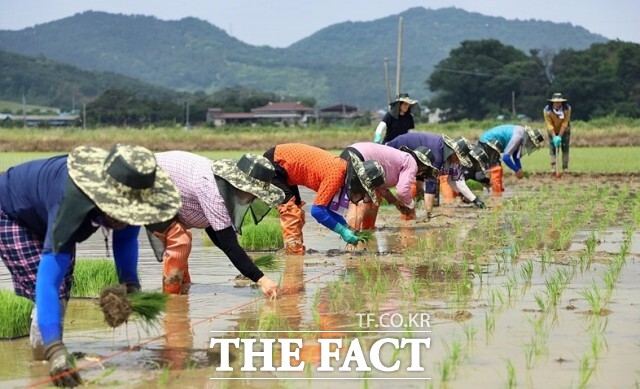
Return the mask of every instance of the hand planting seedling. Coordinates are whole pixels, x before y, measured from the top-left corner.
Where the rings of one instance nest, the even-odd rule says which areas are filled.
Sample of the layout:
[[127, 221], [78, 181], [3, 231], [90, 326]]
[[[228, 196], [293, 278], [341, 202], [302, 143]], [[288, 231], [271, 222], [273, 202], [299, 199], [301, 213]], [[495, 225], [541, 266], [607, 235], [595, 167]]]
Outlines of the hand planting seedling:
[[358, 239], [358, 243], [362, 243], [366, 244], [368, 242], [373, 239], [373, 232], [370, 230], [366, 230], [357, 232], [356, 231], [356, 235]]
[[128, 321], [131, 314], [134, 313], [139, 317], [147, 324], [155, 324], [159, 319], [160, 313], [164, 312], [169, 295], [167, 294], [155, 292], [138, 292], [127, 294], [127, 290], [125, 285], [114, 285], [103, 290], [100, 296], [100, 307], [103, 312], [105, 320], [110, 327], [115, 328]]

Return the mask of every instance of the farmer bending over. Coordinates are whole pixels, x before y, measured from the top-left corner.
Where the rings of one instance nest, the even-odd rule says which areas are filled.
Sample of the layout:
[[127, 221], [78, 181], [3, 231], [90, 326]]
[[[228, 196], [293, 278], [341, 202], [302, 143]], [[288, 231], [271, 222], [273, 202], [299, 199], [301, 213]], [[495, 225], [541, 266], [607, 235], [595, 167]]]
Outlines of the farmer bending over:
[[[479, 208], [486, 208], [485, 204], [478, 197], [473, 194], [466, 184], [465, 169], [474, 170], [474, 166], [481, 170], [484, 164], [480, 156], [472, 152], [466, 139], [459, 137], [454, 140], [446, 135], [439, 135], [421, 132], [412, 132], [398, 137], [386, 145], [397, 148], [404, 146], [409, 149], [414, 150], [420, 146], [428, 147], [434, 155], [434, 166], [440, 170], [440, 184], [452, 188], [452, 192], [459, 192], [469, 201]], [[424, 190], [425, 207], [428, 216], [431, 216], [437, 191], [438, 183], [436, 179], [426, 178]]]
[[321, 224], [340, 235], [346, 243], [356, 244], [358, 239], [355, 233], [350, 229], [342, 216], [336, 212], [341, 208], [346, 210], [350, 201], [355, 204], [361, 201], [378, 203], [374, 190], [385, 183], [385, 173], [381, 165], [374, 161], [363, 161], [352, 153], [339, 157], [317, 147], [298, 143], [276, 145], [263, 155], [273, 163], [277, 173], [273, 183], [285, 192], [284, 202], [277, 207], [280, 217], [286, 254], [304, 255], [305, 249], [302, 230], [305, 223], [305, 213], [302, 209], [304, 203], [301, 199], [298, 185], [302, 185], [317, 192], [310, 214]]
[[490, 178], [493, 194], [498, 195], [504, 191], [503, 183], [503, 172], [500, 155], [502, 153], [502, 161], [515, 172], [516, 177], [521, 180], [524, 176], [524, 172], [520, 161], [523, 155], [529, 154], [541, 145], [545, 141], [539, 129], [533, 130], [527, 126], [523, 126], [510, 124], [506, 124], [491, 128], [480, 136], [478, 145], [485, 151], [489, 159], [490, 174]]
[[166, 173], [156, 168], [155, 158], [149, 150], [138, 146], [117, 145], [109, 151], [100, 148], [83, 146], [75, 148], [70, 154], [25, 163], [9, 169], [0, 176], [0, 256], [11, 273], [16, 294], [35, 301], [30, 334], [30, 342], [34, 352], [34, 359], [41, 359], [44, 346], [44, 357], [50, 362], [50, 376], [64, 375], [55, 379], [55, 385], [70, 387], [80, 385], [82, 381], [72, 362], [62, 341], [64, 315], [73, 280], [76, 243], [82, 242], [100, 228], [106, 236], [113, 229], [112, 241], [116, 272], [121, 284], [126, 284], [128, 292], [140, 291], [137, 269], [139, 225], [160, 222], [170, 219], [176, 214], [180, 206], [179, 194]]
[[[376, 196], [385, 198], [388, 202], [396, 207], [406, 219], [410, 219], [411, 215], [415, 215], [415, 203], [411, 191], [412, 186], [415, 186], [416, 176], [435, 176], [438, 171], [429, 158], [431, 151], [425, 148], [413, 150], [408, 154], [391, 147], [371, 142], [363, 142], [353, 144], [345, 149], [342, 154], [345, 158], [350, 151], [362, 160], [372, 160], [380, 163], [385, 172], [385, 182], [376, 191]], [[359, 230], [374, 230], [379, 207], [371, 202], [361, 202], [357, 204], [350, 203], [346, 219], [350, 227]], [[388, 189], [396, 186], [397, 197]]]
[[[204, 229], [212, 242], [224, 252], [233, 264], [242, 274], [258, 284], [265, 296], [277, 296], [277, 284], [266, 276], [255, 264], [239, 244], [236, 234], [241, 233], [241, 227], [246, 213], [250, 209], [255, 223], [259, 222], [271, 209], [282, 202], [284, 192], [270, 183], [275, 173], [272, 164], [263, 157], [247, 153], [237, 161], [228, 159], [214, 160], [184, 151], [170, 151], [156, 154], [159, 166], [168, 173], [179, 191], [183, 206], [174, 220], [157, 225], [147, 226], [152, 235], [160, 240], [162, 248], [160, 257], [163, 261], [163, 292], [174, 294], [187, 293], [191, 282], [188, 266], [188, 259], [192, 245], [192, 234], [188, 229], [195, 228]], [[150, 237], [153, 246], [154, 239]]]

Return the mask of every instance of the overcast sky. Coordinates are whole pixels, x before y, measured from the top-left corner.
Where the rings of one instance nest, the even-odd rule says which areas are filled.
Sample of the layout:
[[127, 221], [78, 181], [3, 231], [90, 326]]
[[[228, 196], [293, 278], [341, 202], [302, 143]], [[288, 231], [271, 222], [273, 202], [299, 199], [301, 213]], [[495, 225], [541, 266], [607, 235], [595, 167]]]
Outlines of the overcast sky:
[[547, 1], [517, 0], [446, 0], [424, 1], [402, 0], [395, 2], [388, 0], [226, 0], [9, 0], [0, 0], [0, 30], [17, 30], [63, 18], [88, 10], [104, 11], [111, 13], [151, 15], [163, 20], [176, 20], [190, 16], [196, 17], [207, 21], [242, 41], [254, 45], [268, 45], [274, 47], [285, 47], [330, 25], [346, 21], [371, 21], [402, 12], [409, 8], [418, 6], [435, 9], [454, 6], [468, 11], [507, 18], [524, 20], [533, 19], [556, 22], [566, 22], [583, 27], [591, 32], [600, 34], [608, 38], [640, 43], [640, 28], [638, 20], [640, 13], [640, 0], [569, 0]]

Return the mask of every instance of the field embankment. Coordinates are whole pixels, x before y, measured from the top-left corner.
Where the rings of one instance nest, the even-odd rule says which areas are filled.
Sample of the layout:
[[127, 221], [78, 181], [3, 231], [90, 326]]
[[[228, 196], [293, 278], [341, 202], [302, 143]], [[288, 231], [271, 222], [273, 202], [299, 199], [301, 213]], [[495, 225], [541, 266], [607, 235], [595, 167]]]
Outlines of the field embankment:
[[[373, 139], [374, 127], [267, 127], [230, 127], [217, 128], [203, 127], [190, 129], [176, 128], [120, 128], [112, 127], [93, 129], [48, 129], [14, 128], [0, 129], [0, 151], [36, 151], [67, 152], [76, 146], [86, 144], [104, 147], [109, 147], [115, 143], [130, 143], [142, 145], [156, 151], [172, 150], [177, 149], [191, 151], [240, 150], [265, 150], [276, 144], [291, 142], [301, 142], [327, 149], [340, 149], [359, 141], [369, 141]], [[624, 119], [602, 119], [589, 122], [577, 122], [572, 124], [572, 145], [576, 147], [605, 147], [640, 146], [640, 120]], [[475, 142], [482, 133], [492, 127], [502, 123], [486, 121], [482, 122], [464, 121], [464, 122], [441, 124], [418, 124], [417, 131], [436, 133], [443, 133], [453, 136], [462, 135]], [[535, 122], [528, 124], [532, 127], [541, 128], [547, 134], [542, 123]]]

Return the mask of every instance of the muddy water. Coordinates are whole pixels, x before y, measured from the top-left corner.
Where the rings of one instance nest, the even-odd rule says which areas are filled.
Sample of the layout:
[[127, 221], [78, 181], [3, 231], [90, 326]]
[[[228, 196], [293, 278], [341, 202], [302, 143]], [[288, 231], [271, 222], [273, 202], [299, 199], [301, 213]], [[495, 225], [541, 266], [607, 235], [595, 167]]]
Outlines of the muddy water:
[[[138, 322], [111, 331], [104, 324], [93, 299], [72, 299], [66, 321], [65, 342], [71, 351], [82, 351], [90, 356], [78, 362], [81, 367], [91, 363], [93, 357], [102, 356], [102, 365], [90, 365], [80, 373], [95, 385], [138, 387], [176, 386], [187, 387], [333, 387], [337, 384], [348, 387], [505, 387], [508, 381], [507, 364], [514, 366], [514, 382], [521, 387], [578, 387], [587, 369], [581, 369], [581, 361], [586, 358], [595, 369], [588, 383], [593, 387], [629, 387], [640, 382], [636, 357], [640, 349], [637, 327], [640, 308], [635, 302], [640, 271], [639, 231], [634, 231], [627, 261], [608, 306], [611, 311], [608, 316], [594, 316], [581, 292], [596, 282], [600, 286], [607, 262], [597, 263], [583, 273], [577, 269], [558, 299], [557, 308], [541, 312], [535, 297], [545, 297], [548, 280], [565, 265], [542, 264], [538, 253], [525, 253], [510, 265], [511, 273], [496, 265], [488, 252], [481, 273], [473, 275], [460, 265], [460, 258], [452, 258], [451, 264], [433, 260], [432, 253], [460, 247], [460, 240], [490, 232], [474, 230], [479, 211], [459, 204], [441, 207], [430, 222], [419, 212], [417, 221], [400, 223], [394, 209], [382, 209], [380, 227], [364, 253], [333, 252], [345, 248], [340, 239], [309, 218], [304, 232], [307, 248], [320, 251], [301, 259], [279, 257], [280, 268], [268, 274], [280, 282], [288, 294], [275, 301], [264, 301], [255, 288], [237, 285], [232, 279], [238, 274], [219, 249], [202, 244], [202, 234], [196, 232], [190, 264], [194, 284], [188, 296], [173, 296], [163, 322], [158, 328], [142, 328]], [[232, 351], [233, 373], [220, 373], [211, 368], [220, 364], [220, 354], [208, 348], [211, 336], [270, 338], [275, 335], [255, 330], [288, 331], [275, 336], [304, 338], [302, 357], [317, 369], [319, 358], [318, 338], [357, 339], [367, 347], [382, 337], [431, 338], [431, 348], [420, 354], [420, 365], [426, 368], [422, 373], [405, 372], [410, 355], [403, 351], [396, 355], [388, 346], [380, 351], [385, 364], [400, 358], [402, 373], [362, 372], [321, 373], [313, 370], [295, 373], [271, 372], [239, 373], [243, 355]], [[0, 365], [2, 387], [19, 387], [47, 380], [47, 365], [30, 363], [29, 343], [24, 339], [0, 342], [0, 355], [12, 355]], [[143, 289], [160, 289], [161, 264], [157, 264], [145, 239], [141, 239], [140, 273]], [[620, 227], [598, 232], [597, 256], [618, 253], [624, 231]], [[410, 316], [427, 315], [429, 328], [424, 321], [401, 333], [383, 333], [392, 316], [406, 324]], [[79, 258], [105, 257], [103, 240], [97, 236], [79, 246]], [[576, 257], [586, 249], [585, 240], [591, 236], [591, 230], [576, 233], [566, 255]], [[523, 263], [530, 258], [534, 266], [530, 287], [518, 276]], [[594, 339], [604, 339], [596, 358], [587, 359]], [[505, 283], [515, 273], [518, 281], [509, 300]], [[490, 207], [498, 207], [514, 195], [514, 191], [501, 199], [485, 199]], [[10, 288], [10, 280], [4, 267], [0, 267], [0, 287]], [[533, 343], [537, 346], [535, 357], [526, 357]], [[362, 323], [363, 315], [371, 313], [372, 323]], [[598, 325], [606, 329], [594, 337]], [[304, 194], [309, 205], [312, 199], [309, 193]], [[281, 354], [277, 349], [273, 357], [278, 360]], [[264, 380], [240, 379], [251, 377]]]

